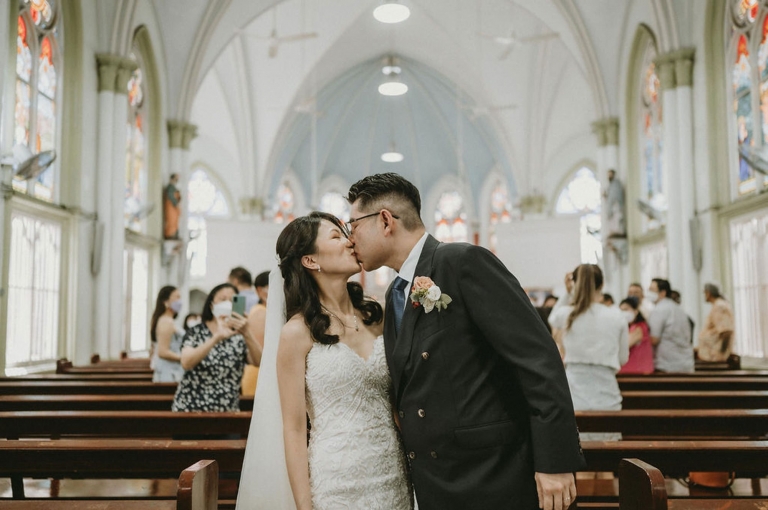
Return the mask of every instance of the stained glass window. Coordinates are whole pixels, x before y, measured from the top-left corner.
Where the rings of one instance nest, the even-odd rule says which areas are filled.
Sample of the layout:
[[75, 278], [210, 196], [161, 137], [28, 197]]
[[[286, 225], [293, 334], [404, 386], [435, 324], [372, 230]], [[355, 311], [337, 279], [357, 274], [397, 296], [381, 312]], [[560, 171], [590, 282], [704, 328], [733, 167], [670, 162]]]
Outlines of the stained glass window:
[[734, 6], [734, 10], [736, 21], [740, 25], [746, 25], [754, 22], [758, 16], [759, 4], [758, 0], [736, 0]]
[[295, 196], [290, 186], [286, 183], [280, 185], [276, 193], [277, 201], [274, 219], [275, 223], [287, 223], [291, 221], [295, 218], [294, 214], [295, 210]]
[[[734, 109], [736, 116], [737, 141], [739, 146], [746, 145], [753, 145], [752, 90], [752, 67], [750, 61], [750, 53], [748, 47], [748, 39], [743, 33], [738, 39], [735, 62], [733, 69], [732, 82], [734, 93]], [[740, 155], [739, 159], [738, 182], [739, 195], [754, 190], [754, 178], [753, 171]]]
[[[57, 93], [57, 76], [59, 72], [57, 61], [59, 33], [57, 4], [52, 1], [25, 0], [21, 6], [17, 22], [15, 106], [14, 111], [14, 145], [26, 147], [28, 153], [33, 154], [56, 149]], [[18, 191], [32, 194], [38, 198], [50, 201], [54, 201], [56, 163], [30, 181], [14, 178], [13, 187]]]
[[187, 256], [190, 262], [190, 276], [194, 278], [204, 278], [207, 272], [207, 229], [206, 218], [215, 217], [227, 217], [230, 213], [229, 206], [223, 193], [211, 180], [205, 170], [199, 168], [194, 170], [189, 180], [187, 189], [189, 213], [188, 224], [190, 239], [187, 248]]
[[[125, 198], [124, 208], [125, 226], [132, 230], [141, 232], [145, 230], [145, 223], [144, 219], [148, 206], [148, 172], [146, 160], [145, 115], [143, 86], [144, 87], [142, 70], [140, 65], [133, 73], [127, 85], [129, 108], [126, 145]], [[134, 60], [138, 60], [135, 55], [131, 55]]]
[[350, 206], [346, 199], [338, 192], [328, 192], [323, 195], [320, 201], [319, 210], [333, 215], [345, 222], [349, 220], [350, 216]]
[[[642, 191], [641, 199], [645, 201], [656, 210], [663, 211], [667, 210], [667, 202], [664, 186], [664, 177], [662, 159], [663, 144], [662, 130], [663, 112], [662, 108], [660, 82], [654, 62], [656, 51], [653, 43], [649, 42], [645, 53], [642, 70], [641, 99], [641, 121], [640, 132]], [[643, 216], [642, 227], [644, 231], [660, 227], [663, 222]]]
[[510, 211], [511, 207], [507, 188], [503, 182], [498, 182], [491, 192], [490, 203], [489, 238], [489, 249], [495, 253], [497, 245], [497, 239], [496, 226], [500, 223], [510, 223], [512, 218]]
[[556, 203], [556, 214], [580, 215], [581, 257], [582, 263], [589, 263], [598, 264], [602, 257], [601, 216], [601, 186], [594, 173], [588, 168], [583, 167], [578, 170], [573, 178], [561, 192]]
[[469, 233], [463, 199], [460, 193], [456, 191], [449, 191], [443, 193], [440, 197], [437, 207], [434, 214], [435, 222], [435, 236], [439, 241], [446, 242], [468, 242], [469, 238]]

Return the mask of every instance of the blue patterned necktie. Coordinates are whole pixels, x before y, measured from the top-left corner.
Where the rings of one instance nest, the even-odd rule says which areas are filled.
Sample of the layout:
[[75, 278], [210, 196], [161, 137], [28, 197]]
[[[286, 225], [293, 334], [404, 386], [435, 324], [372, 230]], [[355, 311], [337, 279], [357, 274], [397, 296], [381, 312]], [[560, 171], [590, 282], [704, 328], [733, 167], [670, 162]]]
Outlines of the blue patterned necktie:
[[405, 302], [405, 298], [404, 291], [408, 285], [408, 281], [397, 276], [395, 280], [391, 293], [391, 297], [395, 322], [395, 330], [399, 335], [400, 326], [404, 312]]

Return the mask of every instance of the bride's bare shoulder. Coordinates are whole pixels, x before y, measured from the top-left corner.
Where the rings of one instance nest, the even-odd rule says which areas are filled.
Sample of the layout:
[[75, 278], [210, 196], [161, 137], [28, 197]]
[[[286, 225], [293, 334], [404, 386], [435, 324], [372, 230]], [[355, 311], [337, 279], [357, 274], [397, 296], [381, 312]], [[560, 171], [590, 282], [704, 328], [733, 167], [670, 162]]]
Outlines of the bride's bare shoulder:
[[298, 314], [289, 319], [282, 328], [281, 333], [281, 345], [286, 344], [294, 348], [301, 350], [308, 350], [312, 347], [312, 342], [311, 334], [302, 316]]

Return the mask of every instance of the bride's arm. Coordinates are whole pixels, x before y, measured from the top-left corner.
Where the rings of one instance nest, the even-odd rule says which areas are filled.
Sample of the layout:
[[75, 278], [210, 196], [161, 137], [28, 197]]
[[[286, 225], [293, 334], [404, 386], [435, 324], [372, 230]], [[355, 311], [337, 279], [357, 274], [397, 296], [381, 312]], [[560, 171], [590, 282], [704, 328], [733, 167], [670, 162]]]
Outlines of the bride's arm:
[[286, 462], [290, 482], [297, 510], [311, 510], [312, 506], [309, 476], [307, 441], [307, 415], [305, 395], [305, 371], [306, 357], [312, 346], [311, 338], [303, 320], [291, 319], [282, 329], [277, 358], [277, 372], [282, 412]]

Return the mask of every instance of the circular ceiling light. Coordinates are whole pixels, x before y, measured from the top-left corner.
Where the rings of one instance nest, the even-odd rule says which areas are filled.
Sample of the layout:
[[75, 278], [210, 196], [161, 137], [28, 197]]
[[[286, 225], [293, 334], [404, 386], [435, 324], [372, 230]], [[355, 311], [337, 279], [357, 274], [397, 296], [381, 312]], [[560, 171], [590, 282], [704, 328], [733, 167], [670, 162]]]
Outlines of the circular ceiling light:
[[379, 85], [378, 90], [381, 95], [388, 96], [397, 96], [404, 95], [408, 90], [408, 86], [402, 82], [396, 81], [389, 81]]
[[403, 162], [404, 158], [403, 154], [395, 151], [390, 152], [386, 152], [381, 155], [381, 161], [388, 163], [396, 163]]
[[391, 24], [403, 22], [410, 17], [410, 10], [407, 6], [394, 2], [387, 2], [377, 7], [373, 12], [374, 18], [380, 22]]

